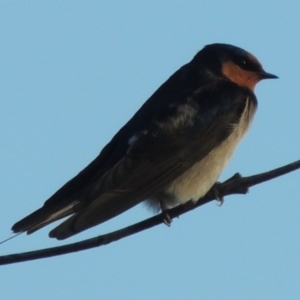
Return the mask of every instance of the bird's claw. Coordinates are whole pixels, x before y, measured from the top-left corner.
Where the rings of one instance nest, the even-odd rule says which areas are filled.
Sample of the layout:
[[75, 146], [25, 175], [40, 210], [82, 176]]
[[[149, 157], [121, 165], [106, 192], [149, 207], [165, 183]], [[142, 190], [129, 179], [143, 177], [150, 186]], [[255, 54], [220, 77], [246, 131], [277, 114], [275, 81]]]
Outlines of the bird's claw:
[[212, 188], [213, 193], [218, 205], [221, 206], [223, 205], [224, 201], [224, 196], [223, 196], [219, 187], [221, 183], [220, 182], [216, 182]]
[[168, 212], [168, 210], [163, 210], [162, 213], [163, 219], [163, 223], [169, 227], [171, 226], [172, 219], [171, 218]]

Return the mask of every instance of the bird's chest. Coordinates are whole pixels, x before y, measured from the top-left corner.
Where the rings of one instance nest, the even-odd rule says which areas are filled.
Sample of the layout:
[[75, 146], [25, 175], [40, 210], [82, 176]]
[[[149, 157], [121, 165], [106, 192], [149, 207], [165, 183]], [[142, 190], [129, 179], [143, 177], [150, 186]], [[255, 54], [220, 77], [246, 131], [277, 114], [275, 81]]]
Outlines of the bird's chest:
[[[232, 132], [226, 139], [207, 154], [203, 159], [196, 163], [189, 169], [171, 183], [165, 192], [169, 196], [162, 200], [165, 207], [172, 207], [179, 204], [184, 203], [190, 200], [196, 201], [207, 193], [216, 181], [227, 164], [238, 144], [247, 131], [251, 122], [255, 109], [252, 109], [251, 103], [249, 102], [245, 104], [245, 109], [241, 116], [239, 123], [234, 125]], [[197, 152], [197, 149], [193, 150]]]

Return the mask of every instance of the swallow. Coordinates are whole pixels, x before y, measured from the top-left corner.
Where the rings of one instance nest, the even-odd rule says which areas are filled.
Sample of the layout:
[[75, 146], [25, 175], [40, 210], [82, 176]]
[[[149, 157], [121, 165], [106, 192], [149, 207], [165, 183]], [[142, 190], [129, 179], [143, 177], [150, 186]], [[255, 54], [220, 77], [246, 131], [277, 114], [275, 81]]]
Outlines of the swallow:
[[232, 155], [236, 147], [247, 131], [251, 123], [257, 107], [257, 99], [254, 93], [254, 89], [259, 80], [279, 78], [265, 71], [257, 58], [245, 50], [229, 44], [212, 44], [206, 46], [194, 56], [192, 60], [183, 66], [158, 88], [127, 123], [116, 134], [95, 159], [88, 166], [51, 196], [42, 207], [13, 225], [12, 230], [16, 233], [23, 232], [32, 233], [50, 223], [65, 217], [70, 216], [48, 234], [51, 238], [65, 239], [108, 220], [145, 201], [155, 209], [163, 211], [189, 201], [195, 202], [209, 191], [216, 181]]

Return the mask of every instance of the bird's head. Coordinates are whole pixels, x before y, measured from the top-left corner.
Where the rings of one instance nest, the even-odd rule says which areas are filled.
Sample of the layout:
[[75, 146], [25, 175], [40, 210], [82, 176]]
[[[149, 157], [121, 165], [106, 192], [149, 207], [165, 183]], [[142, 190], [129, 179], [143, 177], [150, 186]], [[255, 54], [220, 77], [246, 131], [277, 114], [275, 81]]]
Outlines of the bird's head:
[[210, 73], [214, 76], [225, 78], [239, 85], [247, 88], [253, 91], [256, 85], [260, 80], [267, 79], [274, 79], [279, 77], [265, 71], [257, 58], [248, 52], [240, 48], [226, 44], [212, 44], [206, 46], [193, 58], [200, 63]]

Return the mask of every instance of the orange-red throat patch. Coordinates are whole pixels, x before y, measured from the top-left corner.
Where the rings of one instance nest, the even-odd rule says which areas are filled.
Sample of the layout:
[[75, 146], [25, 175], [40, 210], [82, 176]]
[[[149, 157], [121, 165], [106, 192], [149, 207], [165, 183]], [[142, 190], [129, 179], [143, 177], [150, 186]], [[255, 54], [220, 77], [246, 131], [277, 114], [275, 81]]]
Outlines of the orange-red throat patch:
[[222, 73], [230, 80], [235, 83], [239, 85], [247, 88], [253, 91], [255, 87], [255, 86], [260, 80], [261, 79], [259, 75], [254, 71], [245, 70], [240, 67], [233, 62], [232, 61], [228, 61], [223, 63], [222, 68]]

